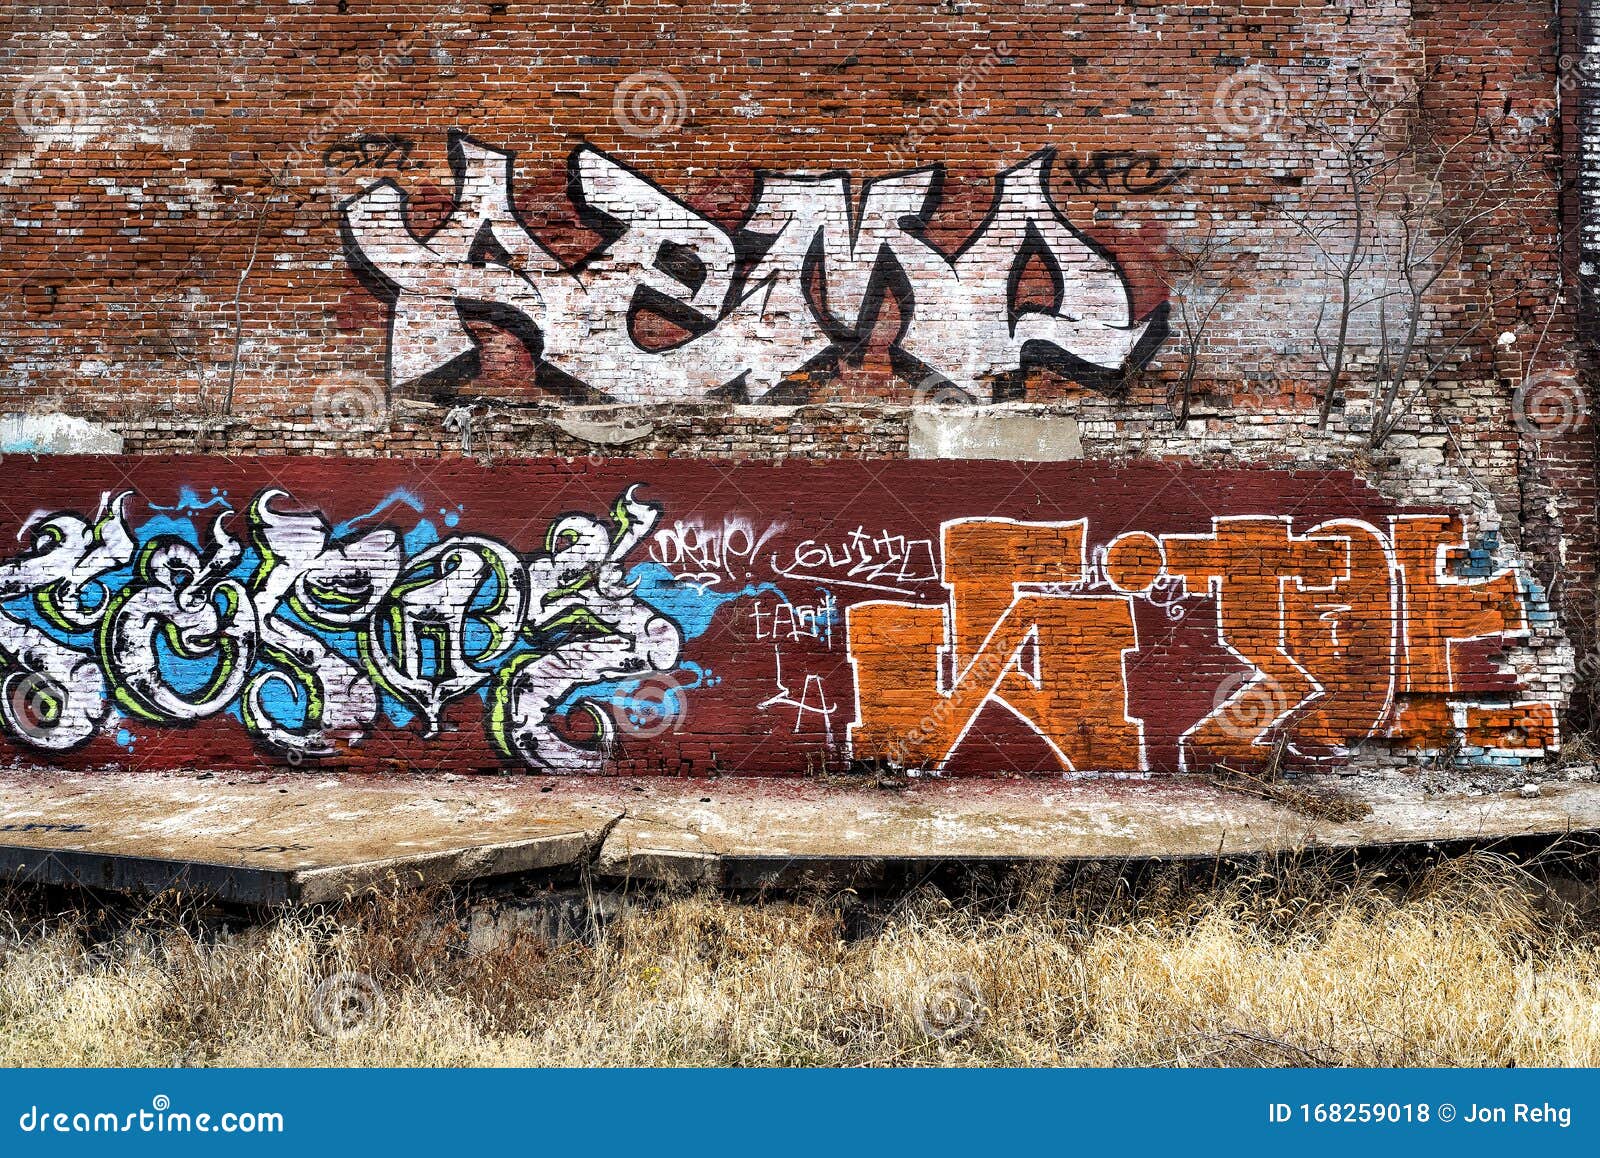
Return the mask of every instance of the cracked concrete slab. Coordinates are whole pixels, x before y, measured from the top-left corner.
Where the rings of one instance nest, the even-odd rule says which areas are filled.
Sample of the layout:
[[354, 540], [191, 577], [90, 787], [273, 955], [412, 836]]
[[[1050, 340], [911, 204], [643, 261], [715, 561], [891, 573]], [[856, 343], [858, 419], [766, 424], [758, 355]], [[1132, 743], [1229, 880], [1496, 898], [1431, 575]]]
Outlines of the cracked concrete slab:
[[769, 778], [680, 779], [339, 776], [317, 774], [69, 773], [0, 771], [0, 876], [141, 892], [179, 887], [248, 903], [327, 901], [393, 877], [442, 883], [523, 873], [590, 871], [603, 879], [748, 887], [798, 884], [821, 877], [871, 881], [895, 864], [1208, 857], [1318, 848], [1496, 841], [1506, 838], [1600, 831], [1600, 783], [1548, 783], [1532, 799], [1517, 793], [1429, 796], [1414, 785], [1362, 792], [1372, 814], [1348, 824], [1313, 819], [1279, 804], [1198, 780], [928, 779], [900, 788]]
[[432, 779], [338, 778], [310, 775], [197, 779], [193, 774], [0, 772], [0, 874], [14, 879], [152, 893], [176, 887], [243, 903], [326, 902], [394, 877], [416, 883], [439, 883], [582, 865], [621, 815], [616, 806], [526, 792], [506, 795]]
[[814, 876], [867, 876], [891, 862], [1065, 860], [1208, 857], [1294, 850], [1496, 840], [1600, 829], [1600, 784], [1549, 784], [1532, 800], [1513, 792], [1495, 795], [1428, 797], [1416, 792], [1363, 793], [1373, 810], [1366, 818], [1345, 824], [1314, 819], [1278, 803], [1231, 791], [1202, 780], [1127, 781], [979, 780], [927, 780], [897, 791], [834, 788], [814, 782], [769, 783], [760, 794], [749, 782], [716, 781], [689, 787], [676, 780], [643, 785], [602, 846], [595, 867], [600, 876], [744, 886], [793, 884]]

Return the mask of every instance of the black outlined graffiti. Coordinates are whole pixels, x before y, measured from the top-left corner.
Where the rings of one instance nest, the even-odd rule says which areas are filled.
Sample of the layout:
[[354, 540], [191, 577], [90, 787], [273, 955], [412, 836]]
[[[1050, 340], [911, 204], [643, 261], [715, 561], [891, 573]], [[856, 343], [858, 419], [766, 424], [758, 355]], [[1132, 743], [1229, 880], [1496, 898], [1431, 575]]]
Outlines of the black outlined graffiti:
[[1151, 194], [1170, 188], [1187, 174], [1187, 168], [1165, 166], [1157, 153], [1126, 150], [1096, 150], [1083, 159], [1063, 158], [1063, 166], [1078, 191], [1087, 193], [1118, 191], [1133, 194]]
[[0, 658], [5, 673], [0, 686], [0, 722], [12, 738], [33, 748], [65, 752], [86, 743], [108, 716], [110, 695], [97, 655], [67, 646], [50, 629], [86, 634], [97, 630], [105, 619], [108, 600], [86, 601], [86, 593], [97, 588], [104, 577], [130, 563], [137, 547], [127, 528], [124, 509], [129, 493], [106, 494], [93, 523], [74, 511], [35, 517], [23, 528], [23, 539], [32, 538], [29, 550], [0, 564], [0, 604], [31, 594], [30, 616], [0, 610]]
[[[231, 711], [261, 748], [297, 762], [360, 745], [378, 724], [384, 699], [417, 722], [424, 739], [440, 734], [446, 708], [469, 695], [482, 695], [487, 736], [507, 761], [555, 773], [594, 770], [614, 744], [616, 730], [603, 697], [583, 697], [587, 684], [658, 677], [679, 663], [683, 633], [673, 620], [639, 598], [624, 578], [625, 562], [655, 527], [661, 508], [638, 497], [637, 484], [618, 498], [605, 519], [574, 511], [552, 520], [541, 549], [528, 554], [489, 536], [460, 534], [409, 548], [395, 527], [337, 532], [318, 511], [301, 510], [283, 489], [258, 491], [243, 514], [244, 538], [230, 529], [238, 514], [226, 507], [187, 531], [142, 532], [129, 523], [130, 492], [105, 496], [94, 523], [72, 512], [36, 515], [23, 530], [32, 546], [0, 567], [0, 724], [20, 747], [65, 752], [126, 723], [179, 727]], [[571, 712], [593, 721], [592, 739], [579, 742], [563, 725]]]
[[[1016, 372], [1043, 365], [1103, 391], [1116, 388], [1128, 370], [1148, 360], [1165, 336], [1165, 306], [1136, 319], [1129, 282], [1112, 255], [1074, 227], [1049, 194], [1053, 149], [1044, 149], [998, 175], [989, 214], [960, 247], [947, 254], [926, 233], [941, 199], [943, 168], [930, 166], [867, 181], [857, 199], [848, 174], [757, 173], [754, 199], [742, 224], [731, 233], [611, 156], [583, 144], [569, 158], [569, 196], [602, 242], [569, 267], [520, 220], [511, 189], [514, 155], [456, 132], [449, 143], [455, 185], [452, 212], [425, 236], [412, 231], [405, 192], [391, 179], [380, 180], [342, 205], [346, 257], [367, 285], [389, 305], [388, 374], [391, 384], [461, 382], [477, 373], [479, 345], [467, 323], [487, 320], [518, 338], [542, 368], [614, 401], [643, 402], [719, 397], [761, 401], [800, 371], [817, 371], [857, 351], [870, 335], [887, 300], [894, 297], [901, 322], [890, 346], [897, 370], [914, 381], [941, 383], [973, 399], [1000, 395]], [[636, 337], [640, 315], [664, 317], [686, 335], [670, 344], [645, 346]], [[1033, 268], [1049, 282], [1048, 300], [1025, 298], [1020, 287]], [[1123, 180], [1149, 185], [1154, 178], [1134, 159], [1123, 170]]]
[[323, 152], [323, 163], [328, 168], [347, 174], [358, 169], [376, 169], [391, 168], [400, 173], [410, 168], [410, 158], [415, 145], [411, 139], [397, 134], [361, 134], [332, 144]]

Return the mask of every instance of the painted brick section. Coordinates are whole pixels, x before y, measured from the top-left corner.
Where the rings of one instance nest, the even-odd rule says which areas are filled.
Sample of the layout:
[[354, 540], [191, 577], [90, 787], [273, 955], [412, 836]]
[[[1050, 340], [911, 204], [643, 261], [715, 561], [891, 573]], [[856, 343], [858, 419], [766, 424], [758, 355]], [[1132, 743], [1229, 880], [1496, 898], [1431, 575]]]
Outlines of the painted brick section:
[[0, 566], [0, 648], [29, 662], [7, 676], [0, 717], [17, 758], [144, 767], [281, 763], [476, 771], [796, 774], [868, 764], [953, 773], [1189, 771], [1286, 759], [1291, 767], [1340, 768], [1358, 747], [1516, 764], [1555, 751], [1560, 690], [1543, 684], [1537, 658], [1560, 646], [1550, 616], [1512, 565], [1467, 542], [1457, 514], [1396, 507], [1346, 472], [1221, 470], [1154, 464], [888, 463], [789, 465], [611, 464], [532, 459], [486, 468], [462, 461], [59, 457], [11, 467], [10, 483], [33, 513], [0, 528], [27, 546]]

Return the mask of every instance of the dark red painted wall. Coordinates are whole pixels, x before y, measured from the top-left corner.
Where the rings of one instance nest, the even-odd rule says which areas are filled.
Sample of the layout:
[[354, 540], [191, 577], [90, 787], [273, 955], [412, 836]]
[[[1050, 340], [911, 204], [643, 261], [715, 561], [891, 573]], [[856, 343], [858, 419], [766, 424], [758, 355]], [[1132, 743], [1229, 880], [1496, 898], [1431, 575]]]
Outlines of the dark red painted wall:
[[15, 757], [68, 764], [150, 767], [282, 764], [421, 770], [793, 774], [869, 760], [953, 772], [1162, 771], [1261, 762], [1280, 744], [1291, 763], [1338, 764], [1356, 743], [1517, 759], [1555, 745], [1555, 698], [1536, 684], [1548, 610], [1447, 512], [1397, 509], [1346, 472], [1201, 469], [1167, 464], [839, 461], [785, 466], [523, 460], [482, 467], [466, 461], [173, 457], [9, 459], [0, 533], [18, 545], [0, 568], [0, 655], [6, 667], [1, 711]]

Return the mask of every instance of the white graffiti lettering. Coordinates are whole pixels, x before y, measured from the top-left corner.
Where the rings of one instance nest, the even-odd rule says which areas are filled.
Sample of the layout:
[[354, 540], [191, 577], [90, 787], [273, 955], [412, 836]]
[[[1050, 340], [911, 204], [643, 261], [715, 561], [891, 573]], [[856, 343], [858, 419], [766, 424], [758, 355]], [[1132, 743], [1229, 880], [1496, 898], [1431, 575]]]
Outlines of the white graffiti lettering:
[[788, 562], [780, 567], [777, 557], [771, 563], [779, 575], [795, 579], [813, 579], [885, 592], [902, 593], [904, 584], [938, 582], [939, 576], [933, 544], [928, 538], [910, 539], [884, 530], [874, 534], [859, 526], [836, 543], [808, 539], [798, 544]]
[[[1048, 177], [1054, 151], [1047, 148], [999, 175], [989, 215], [963, 245], [948, 255], [927, 239], [926, 228], [940, 201], [942, 170], [926, 167], [865, 182], [858, 207], [846, 175], [761, 174], [749, 216], [736, 233], [726, 230], [617, 160], [585, 144], [571, 155], [573, 199], [604, 240], [579, 262], [567, 267], [518, 218], [511, 190], [513, 155], [456, 133], [449, 149], [456, 182], [452, 211], [434, 230], [419, 237], [408, 223], [406, 193], [390, 178], [371, 186], [342, 205], [347, 259], [388, 304], [390, 383], [468, 378], [477, 371], [478, 341], [467, 323], [485, 320], [513, 334], [545, 365], [616, 402], [654, 402], [724, 396], [760, 401], [793, 374], [865, 342], [887, 297], [894, 296], [901, 326], [892, 343], [903, 372], [977, 399], [994, 395], [996, 379], [1033, 366], [1051, 366], [1093, 387], [1114, 384], [1125, 369], [1147, 360], [1165, 334], [1164, 307], [1136, 319], [1129, 284], [1114, 258], [1073, 226], [1050, 197]], [[683, 333], [678, 341], [642, 342], [636, 327], [642, 314], [663, 318]], [[1048, 301], [1022, 293], [1023, 279], [1034, 269], [1049, 283]]]
[[818, 640], [831, 649], [833, 645], [834, 626], [839, 616], [837, 602], [831, 594], [824, 591], [815, 605], [797, 605], [784, 600], [769, 604], [757, 600], [751, 608], [756, 640], [795, 641], [808, 638]]
[[725, 579], [738, 582], [750, 576], [753, 563], [769, 540], [783, 529], [782, 524], [771, 524], [760, 530], [748, 519], [730, 516], [711, 526], [696, 520], [678, 520], [654, 533], [649, 550], [650, 559], [667, 567], [675, 579], [690, 583], [703, 591], [719, 587]]
[[[418, 716], [425, 739], [442, 733], [448, 707], [475, 692], [483, 695], [488, 738], [507, 759], [545, 771], [593, 771], [616, 746], [616, 725], [604, 706], [613, 690], [588, 685], [669, 677], [681, 657], [682, 632], [676, 623], [635, 595], [623, 566], [655, 527], [660, 509], [626, 491], [605, 520], [584, 514], [561, 515], [549, 525], [543, 550], [526, 555], [492, 538], [461, 534], [409, 552], [396, 529], [383, 527], [362, 533], [332, 528], [320, 512], [296, 510], [288, 493], [271, 487], [256, 494], [247, 508], [248, 543], [230, 534], [231, 508], [214, 515], [206, 531], [174, 520], [135, 532], [126, 521], [127, 493], [105, 497], [94, 523], [75, 513], [37, 514], [24, 529], [31, 548], [0, 564], [0, 723], [23, 746], [65, 752], [125, 723], [184, 724], [233, 710], [257, 743], [292, 758], [329, 756], [368, 737], [384, 707]], [[594, 722], [591, 737], [569, 732], [565, 720], [577, 712]]]
[[[137, 547], [124, 522], [123, 507], [130, 494], [103, 495], [99, 512], [93, 524], [76, 514], [34, 515], [22, 532], [34, 536], [31, 550], [0, 565], [0, 602], [31, 594], [43, 620], [69, 631], [92, 631], [99, 626], [110, 604], [110, 592], [99, 580], [130, 563]], [[6, 669], [0, 692], [0, 721], [12, 737], [38, 748], [57, 751], [70, 749], [88, 740], [109, 713], [107, 686], [96, 657], [66, 646], [37, 624], [11, 613], [0, 613], [0, 655]], [[92, 607], [85, 607], [85, 595], [93, 589], [98, 597]]]

